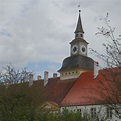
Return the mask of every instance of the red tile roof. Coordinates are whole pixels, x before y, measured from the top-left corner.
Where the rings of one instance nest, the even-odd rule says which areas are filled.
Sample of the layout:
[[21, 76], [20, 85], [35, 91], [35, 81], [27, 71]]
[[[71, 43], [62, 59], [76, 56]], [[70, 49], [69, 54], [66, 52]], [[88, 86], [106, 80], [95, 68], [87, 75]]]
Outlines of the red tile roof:
[[60, 105], [61, 102], [64, 98], [68, 92], [72, 87], [74, 84], [76, 80], [77, 79], [72, 79], [62, 80], [61, 81], [59, 77], [55, 78], [49, 78], [48, 83], [47, 83], [45, 87], [43, 81], [45, 80], [40, 80], [34, 81], [33, 85], [31, 87], [33, 92], [31, 92], [35, 94], [34, 98], [35, 96], [35, 101], [37, 98], [38, 102], [39, 100], [41, 104], [45, 102], [45, 101], [49, 101], [54, 102]]
[[49, 80], [45, 88], [46, 88], [46, 95], [47, 93], [46, 98], [47, 101], [52, 101], [57, 103], [58, 104], [62, 103], [61, 102], [64, 98], [66, 94], [67, 94], [74, 84], [76, 80], [77, 79], [70, 79], [64, 80], [60, 80], [60, 78], [53, 78], [49, 79]]
[[[59, 80], [61, 79], [59, 77], [55, 78], [49, 78], [48, 82], [45, 87], [44, 84], [44, 80], [37, 80], [32, 83], [34, 84], [29, 87], [27, 82], [25, 83], [19, 84], [19, 86], [21, 85], [23, 93], [25, 92], [30, 95], [30, 98], [32, 98], [33, 102], [36, 106], [40, 105], [47, 101], [55, 102], [56, 103], [61, 106], [78, 105], [98, 104], [101, 103], [98, 99], [100, 99], [100, 101], [105, 101], [108, 96], [112, 97], [110, 96], [114, 95], [118, 96], [115, 98], [115, 96], [113, 100], [118, 103], [118, 99], [117, 98], [119, 95], [121, 99], [121, 74], [118, 73], [121, 73], [121, 72], [119, 69], [115, 68], [112, 71], [114, 72], [110, 74], [107, 74], [111, 71], [100, 70], [98, 75], [96, 79], [93, 78], [93, 71], [85, 72], [81, 74], [79, 78], [63, 80]], [[120, 83], [115, 83], [113, 83], [117, 81], [120, 80]], [[12, 87], [15, 86], [17, 85], [12, 85]], [[101, 94], [102, 91], [102, 96]], [[106, 78], [106, 82], [105, 80]]]
[[[118, 89], [116, 92], [117, 87], [115, 87], [114, 83], [109, 80], [112, 80], [113, 76], [112, 75], [108, 76], [108, 74], [104, 71], [106, 70], [102, 70], [98, 72], [100, 73], [99, 74], [97, 78], [95, 80], [93, 77], [93, 71], [86, 72], [81, 74], [80, 77], [79, 77], [74, 85], [68, 93], [61, 103], [61, 106], [79, 105], [85, 105], [94, 104], [98, 104], [105, 101], [107, 97], [105, 96], [112, 96], [114, 92], [117, 93], [117, 97], [120, 96], [121, 96], [121, 91], [120, 93]], [[116, 75], [115, 74], [117, 74], [117, 70], [115, 67], [113, 70], [114, 77], [115, 79], [114, 81], [116, 81]], [[118, 76], [118, 82], [120, 79], [120, 85], [121, 83], [121, 74], [119, 78]], [[120, 101], [115, 99], [112, 101], [118, 101], [116, 102]], [[114, 74], [115, 71], [116, 73]], [[121, 99], [120, 100], [121, 102]]]

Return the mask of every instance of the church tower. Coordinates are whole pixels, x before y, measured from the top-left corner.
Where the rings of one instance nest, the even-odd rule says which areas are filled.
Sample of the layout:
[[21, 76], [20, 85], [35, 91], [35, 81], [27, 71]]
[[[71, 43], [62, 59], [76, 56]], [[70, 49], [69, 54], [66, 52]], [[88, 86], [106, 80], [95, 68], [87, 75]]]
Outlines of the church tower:
[[70, 43], [70, 56], [64, 59], [62, 65], [62, 67], [58, 71], [60, 74], [60, 79], [62, 80], [67, 79], [80, 77], [78, 76], [83, 72], [91, 70], [93, 70], [94, 66], [94, 62], [93, 59], [89, 58], [87, 55], [87, 47], [88, 43], [85, 39], [84, 41], [84, 33], [81, 20], [80, 11], [79, 9], [79, 15], [77, 23], [76, 29], [74, 33], [75, 33], [75, 37]]
[[70, 42], [71, 46], [71, 56], [74, 55], [80, 55], [78, 54], [82, 55], [87, 56], [87, 49], [88, 41], [87, 43], [85, 39], [84, 41], [84, 33], [81, 20], [80, 13], [80, 9], [79, 11], [79, 15], [77, 24], [76, 29], [74, 33], [75, 33], [75, 39]]

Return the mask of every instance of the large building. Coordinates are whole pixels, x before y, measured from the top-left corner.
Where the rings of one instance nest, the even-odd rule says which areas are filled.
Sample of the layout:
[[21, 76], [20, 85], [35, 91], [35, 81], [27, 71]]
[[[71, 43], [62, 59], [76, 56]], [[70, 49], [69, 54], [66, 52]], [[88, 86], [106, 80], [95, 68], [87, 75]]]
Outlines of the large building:
[[[106, 99], [111, 92], [113, 93], [111, 89], [115, 89], [116, 88], [111, 86], [113, 85], [104, 80], [109, 79], [111, 79], [110, 78], [106, 72], [107, 72], [107, 70], [101, 70], [98, 72], [97, 68], [98, 64], [94, 62], [93, 58], [88, 57], [88, 53], [87, 52], [89, 43], [84, 39], [84, 31], [82, 25], [80, 13], [80, 11], [79, 10], [79, 14], [76, 28], [74, 34], [75, 34], [75, 38], [70, 42], [70, 56], [65, 58], [63, 61], [62, 66], [58, 71], [60, 73], [60, 77], [57, 77], [57, 74], [53, 73], [53, 78], [49, 78], [48, 76], [48, 72], [44, 72], [44, 79], [41, 79], [39, 76], [37, 81], [32, 82], [30, 81], [31, 88], [36, 91], [36, 90], [40, 88], [42, 93], [43, 93], [43, 97], [39, 100], [38, 96], [37, 99], [38, 97], [38, 102], [41, 102], [43, 109], [54, 111], [62, 110], [66, 107], [69, 110], [76, 111], [80, 111], [81, 114], [82, 112], [82, 116], [89, 115], [92, 119], [98, 116], [100, 120], [104, 118], [110, 121], [121, 121], [121, 119], [118, 118], [120, 117], [116, 117], [115, 112], [113, 115], [113, 110], [108, 104], [113, 102], [109, 102]], [[114, 68], [112, 69], [108, 69], [108, 71], [113, 71], [113, 74], [118, 72], [121, 68]], [[121, 101], [116, 100], [117, 105]], [[102, 96], [98, 93], [100, 92], [101, 93], [102, 91]], [[111, 90], [108, 93], [107, 89]], [[120, 79], [121, 77], [117, 77]], [[103, 80], [103, 84], [101, 83]]]

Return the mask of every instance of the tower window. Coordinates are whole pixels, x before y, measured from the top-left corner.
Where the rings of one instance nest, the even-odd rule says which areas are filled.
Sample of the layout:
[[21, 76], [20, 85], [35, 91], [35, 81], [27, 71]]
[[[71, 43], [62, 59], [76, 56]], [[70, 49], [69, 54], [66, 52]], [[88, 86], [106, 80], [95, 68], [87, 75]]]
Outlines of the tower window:
[[78, 37], [78, 34], [76, 34], [76, 37]]
[[82, 36], [84, 35], [80, 34], [81, 37], [84, 37]]

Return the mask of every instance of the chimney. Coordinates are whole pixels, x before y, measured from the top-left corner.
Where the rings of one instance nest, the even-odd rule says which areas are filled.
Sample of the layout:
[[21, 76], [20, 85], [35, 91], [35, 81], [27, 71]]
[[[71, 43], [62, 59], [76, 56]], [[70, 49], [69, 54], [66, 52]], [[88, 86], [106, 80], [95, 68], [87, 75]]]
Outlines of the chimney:
[[95, 61], [94, 62], [94, 79], [97, 77], [98, 73], [98, 69], [99, 63]]
[[46, 70], [44, 73], [44, 85], [45, 87], [48, 82], [48, 76], [49, 74]]
[[53, 73], [53, 78], [56, 78], [57, 77], [57, 73]]
[[33, 83], [33, 79], [34, 75], [33, 74], [29, 74], [29, 85], [30, 87]]
[[39, 74], [37, 77], [37, 80], [40, 80], [41, 78], [41, 76]]

